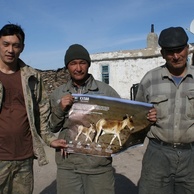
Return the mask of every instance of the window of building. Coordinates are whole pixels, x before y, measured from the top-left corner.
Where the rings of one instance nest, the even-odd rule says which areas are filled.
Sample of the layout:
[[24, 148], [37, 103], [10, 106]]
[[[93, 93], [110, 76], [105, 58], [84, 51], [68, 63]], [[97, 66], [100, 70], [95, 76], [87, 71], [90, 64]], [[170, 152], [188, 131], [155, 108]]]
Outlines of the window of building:
[[107, 65], [102, 65], [102, 81], [108, 84], [109, 84], [109, 66]]

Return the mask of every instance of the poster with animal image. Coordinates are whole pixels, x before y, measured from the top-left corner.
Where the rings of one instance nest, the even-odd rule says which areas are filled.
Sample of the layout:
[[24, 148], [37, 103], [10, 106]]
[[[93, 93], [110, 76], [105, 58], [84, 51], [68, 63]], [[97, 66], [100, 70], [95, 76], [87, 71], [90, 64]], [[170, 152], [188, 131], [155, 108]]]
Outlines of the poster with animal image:
[[152, 108], [152, 104], [145, 103], [123, 99], [103, 96], [88, 95], [80, 94], [73, 94], [75, 101], [69, 112], [69, 125], [70, 133], [68, 134], [70, 141], [66, 142], [68, 143], [67, 153], [76, 153], [108, 157], [119, 153], [131, 147], [139, 144], [143, 144], [144, 140], [149, 129], [150, 123], [147, 119], [147, 113]]

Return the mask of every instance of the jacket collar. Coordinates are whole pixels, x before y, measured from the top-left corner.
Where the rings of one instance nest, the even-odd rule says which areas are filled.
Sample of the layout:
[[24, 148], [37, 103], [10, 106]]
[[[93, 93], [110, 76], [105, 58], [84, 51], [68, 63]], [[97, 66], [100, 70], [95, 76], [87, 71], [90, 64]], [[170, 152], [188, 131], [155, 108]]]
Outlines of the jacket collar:
[[[83, 90], [83, 93], [87, 93], [89, 91], [93, 91], [98, 90], [98, 87], [96, 82], [92, 74], [91, 75], [90, 73], [88, 78], [82, 86]], [[76, 93], [75, 87], [72, 81], [72, 79], [70, 79], [67, 83], [64, 88], [64, 92], [65, 90], [71, 93]]]

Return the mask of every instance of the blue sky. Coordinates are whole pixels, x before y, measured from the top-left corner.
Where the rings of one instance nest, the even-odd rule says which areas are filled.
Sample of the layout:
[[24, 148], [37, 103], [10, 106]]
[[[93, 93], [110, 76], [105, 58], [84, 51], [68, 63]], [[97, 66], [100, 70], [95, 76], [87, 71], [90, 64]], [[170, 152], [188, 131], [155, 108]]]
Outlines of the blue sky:
[[[146, 47], [146, 38], [151, 29], [151, 24], [154, 24], [155, 33], [159, 34], [162, 29], [172, 26], [181, 26], [185, 29], [189, 28], [191, 22], [194, 18], [194, 0], [164, 0], [160, 1], [156, 0], [83, 0], [30, 0], [26, 1], [22, 0], [0, 0], [1, 11], [0, 28], [8, 23], [16, 23], [22, 26], [26, 34], [25, 49], [21, 55], [21, 59], [34, 68], [45, 70], [62, 68], [64, 65], [64, 55], [66, 50], [71, 44], [78, 43], [84, 45], [91, 54], [103, 52], [109, 52], [121, 50], [125, 50], [142, 49]], [[189, 42], [194, 42], [194, 36], [191, 32], [187, 31], [189, 38]]]

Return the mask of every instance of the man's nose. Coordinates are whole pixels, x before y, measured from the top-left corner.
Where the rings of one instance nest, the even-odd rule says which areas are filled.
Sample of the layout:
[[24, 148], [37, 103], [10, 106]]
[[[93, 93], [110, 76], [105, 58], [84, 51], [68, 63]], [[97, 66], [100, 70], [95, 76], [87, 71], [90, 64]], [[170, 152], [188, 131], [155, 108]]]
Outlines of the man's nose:
[[179, 56], [178, 53], [174, 52], [173, 57], [176, 59], [178, 59]]
[[9, 53], [10, 52], [13, 52], [13, 46], [11, 44], [8, 48]]
[[76, 68], [78, 72], [79, 71], [81, 70], [81, 65], [79, 64], [78, 63]]

